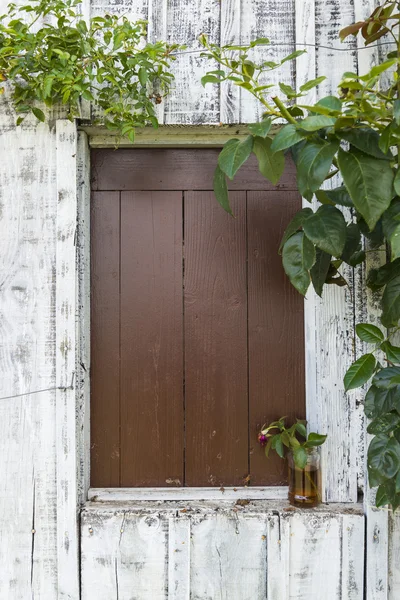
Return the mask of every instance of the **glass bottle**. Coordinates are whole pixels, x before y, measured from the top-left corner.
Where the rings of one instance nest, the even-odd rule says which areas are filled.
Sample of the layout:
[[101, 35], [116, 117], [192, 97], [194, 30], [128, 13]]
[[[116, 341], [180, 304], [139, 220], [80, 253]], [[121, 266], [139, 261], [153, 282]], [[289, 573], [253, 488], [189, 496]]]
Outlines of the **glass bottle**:
[[321, 503], [321, 481], [320, 456], [317, 448], [310, 448], [305, 450], [307, 451], [307, 463], [303, 470], [299, 468], [295, 465], [292, 451], [288, 453], [289, 481], [289, 501], [293, 506], [302, 507], [314, 507]]

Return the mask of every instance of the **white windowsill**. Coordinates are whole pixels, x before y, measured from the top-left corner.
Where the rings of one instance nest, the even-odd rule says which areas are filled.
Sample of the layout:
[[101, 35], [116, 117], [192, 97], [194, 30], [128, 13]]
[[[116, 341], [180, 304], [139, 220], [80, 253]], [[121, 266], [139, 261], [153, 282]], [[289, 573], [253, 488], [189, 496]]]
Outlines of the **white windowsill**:
[[287, 500], [288, 494], [288, 489], [286, 486], [264, 487], [255, 487], [199, 488], [119, 488], [90, 488], [88, 494], [88, 500], [92, 502], [118, 502], [141, 501], [163, 501], [167, 500], [171, 501], [190, 500], [224, 500], [229, 501], [241, 499], [246, 500]]

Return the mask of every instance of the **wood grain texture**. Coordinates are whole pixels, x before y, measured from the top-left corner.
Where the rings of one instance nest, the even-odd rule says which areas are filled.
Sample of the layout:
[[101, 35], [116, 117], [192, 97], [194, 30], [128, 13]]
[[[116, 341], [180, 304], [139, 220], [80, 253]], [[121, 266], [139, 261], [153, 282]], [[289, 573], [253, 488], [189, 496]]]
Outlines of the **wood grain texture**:
[[57, 543], [58, 565], [58, 599], [71, 600], [79, 596], [79, 558], [78, 517], [77, 508], [78, 504], [77, 411], [76, 403], [77, 397], [76, 389], [73, 384], [76, 374], [76, 352], [78, 341], [76, 327], [77, 278], [76, 274], [77, 254], [76, 250], [77, 202], [77, 132], [75, 123], [59, 119], [56, 123], [57, 153], [56, 272], [56, 296], [55, 300], [56, 318], [56, 380], [58, 384], [56, 394], [56, 456], [57, 478]]
[[[55, 221], [57, 197], [56, 190], [56, 140], [54, 132], [48, 125], [37, 125], [30, 121], [24, 129], [14, 129], [14, 114], [5, 95], [0, 102], [0, 154], [2, 158], [0, 170], [0, 253], [2, 258], [0, 266], [0, 444], [0, 553], [2, 565], [0, 571], [0, 597], [9, 599], [39, 597], [57, 598], [56, 468], [55, 391], [29, 395], [31, 391], [41, 390], [56, 386], [55, 361], [54, 305], [55, 297], [55, 250], [56, 238]], [[16, 394], [28, 394], [18, 398], [2, 399]], [[4, 13], [6, 3], [1, 1], [0, 6]]]
[[296, 193], [285, 193], [247, 192], [248, 272], [248, 336], [249, 358], [249, 413], [250, 469], [253, 485], [285, 485], [287, 478], [287, 468], [285, 463], [272, 453], [267, 463], [263, 451], [257, 443], [257, 433], [263, 425], [284, 416], [288, 416], [288, 423], [305, 417], [304, 336], [304, 301], [291, 285], [283, 270], [281, 258], [277, 251], [285, 229], [293, 216], [301, 208], [301, 197]]
[[[123, 149], [117, 151], [109, 149], [97, 149], [92, 151], [92, 190], [212, 190], [214, 172], [217, 164], [219, 149], [190, 149], [161, 149], [141, 150]], [[238, 190], [296, 190], [296, 185], [294, 165], [289, 159], [286, 171], [277, 187], [271, 185], [259, 172], [256, 157], [252, 156], [246, 164], [245, 168], [240, 169], [234, 180], [229, 182], [229, 189], [233, 191]]]
[[186, 192], [185, 197], [185, 348], [186, 485], [240, 485], [248, 474], [247, 339], [246, 242], [246, 196], [244, 192], [231, 193], [232, 209], [237, 218], [233, 219], [218, 206], [211, 192]]
[[93, 275], [91, 282], [91, 320], [93, 324], [91, 329], [91, 482], [103, 482], [104, 487], [120, 486], [120, 301], [120, 192], [98, 192], [92, 194], [91, 211], [91, 271]]
[[240, 508], [232, 503], [208, 502], [169, 502], [161, 507], [156, 503], [100, 506], [88, 503], [82, 514], [82, 600], [107, 600], [118, 597], [122, 600], [156, 598], [202, 599], [224, 600], [228, 598], [247, 600], [270, 598], [274, 600], [336, 600], [363, 600], [363, 556], [359, 545], [363, 535], [364, 517], [356, 510], [352, 513], [342, 512], [333, 506], [315, 510], [287, 512], [287, 506], [259, 501]]
[[184, 414], [183, 409], [183, 324], [182, 263], [182, 192], [140, 192], [121, 195], [121, 435], [121, 486], [148, 486], [183, 485]]

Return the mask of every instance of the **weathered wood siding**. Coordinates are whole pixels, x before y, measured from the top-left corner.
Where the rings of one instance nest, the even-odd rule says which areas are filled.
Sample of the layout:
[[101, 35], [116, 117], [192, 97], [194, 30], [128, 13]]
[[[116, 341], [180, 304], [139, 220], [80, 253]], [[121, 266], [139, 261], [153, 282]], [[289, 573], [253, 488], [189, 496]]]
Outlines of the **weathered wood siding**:
[[342, 507], [335, 506], [312, 512], [294, 510], [284, 503], [280, 512], [273, 503], [258, 501], [243, 506], [227, 502], [179, 503], [155, 504], [147, 503], [137, 504], [125, 509], [118, 505], [88, 504], [82, 514], [81, 528], [82, 532], [82, 600], [138, 599], [213, 600], [363, 600], [363, 555], [364, 519], [361, 508], [348, 509], [347, 513], [341, 513]]
[[[76, 183], [72, 156], [87, 157], [85, 136], [77, 140], [72, 128], [59, 123], [57, 135], [54, 119], [42, 126], [30, 121], [17, 130], [7, 95], [0, 100], [0, 243], [1, 247], [0, 308], [0, 597], [9, 600], [53, 600], [57, 598], [78, 600], [78, 499], [83, 499], [88, 486], [88, 441], [87, 380], [83, 375], [88, 364], [87, 323], [81, 317], [75, 338], [73, 318], [88, 296], [88, 239], [79, 234], [75, 250], [73, 230], [78, 210], [80, 232], [88, 229], [87, 179], [88, 161], [80, 161], [78, 207], [71, 191]], [[194, 517], [165, 508], [148, 508], [148, 514], [120, 508], [88, 508], [83, 515], [83, 600], [131, 598], [134, 585], [137, 599], [164, 597], [167, 586], [169, 598], [243, 598], [237, 592], [244, 584], [233, 570], [239, 555], [251, 597], [278, 600], [310, 598], [316, 589], [338, 599], [361, 600], [363, 551], [362, 518], [357, 515], [319, 514], [310, 518], [285, 512], [215, 511], [202, 504]], [[256, 120], [259, 110], [248, 97], [229, 86], [202, 88], [199, 80], [206, 66], [199, 56], [197, 37], [204, 30], [215, 42], [243, 42], [260, 33], [283, 45], [267, 52], [268, 57], [282, 56], [301, 43], [339, 46], [337, 31], [342, 26], [371, 12], [377, 0], [138, 0], [84, 0], [85, 15], [112, 10], [149, 20], [149, 39], [165, 38], [189, 44], [188, 51], [175, 63], [176, 89], [167, 103], [159, 108], [160, 121], [170, 124], [232, 123]], [[353, 358], [353, 317], [365, 319], [365, 303], [359, 292], [364, 273], [354, 273], [354, 303], [340, 290], [329, 290], [323, 304], [310, 296], [306, 303], [308, 414], [311, 423], [330, 435], [324, 454], [326, 497], [332, 501], [355, 502], [364, 478], [364, 427], [360, 391], [346, 396], [341, 386], [343, 371]], [[398, 600], [400, 593], [400, 520], [386, 511], [372, 510], [373, 497], [367, 496], [365, 506], [367, 517], [366, 600]], [[356, 51], [347, 54], [312, 48], [298, 60], [296, 71], [287, 66], [282, 79], [294, 85], [326, 72], [330, 77], [319, 92], [328, 93], [335, 86], [342, 70], [368, 67], [376, 61], [376, 50]], [[73, 363], [77, 362], [77, 393], [53, 389], [67, 384]], [[73, 288], [75, 251], [81, 286], [79, 290]], [[71, 202], [63, 202], [57, 192], [66, 185]], [[0, 8], [3, 13], [8, 0], [0, 0]], [[67, 313], [61, 298], [69, 298]], [[66, 346], [59, 345], [66, 330]], [[72, 169], [67, 175], [65, 157]], [[151, 569], [152, 584], [145, 574]], [[60, 169], [57, 175], [57, 152]]]

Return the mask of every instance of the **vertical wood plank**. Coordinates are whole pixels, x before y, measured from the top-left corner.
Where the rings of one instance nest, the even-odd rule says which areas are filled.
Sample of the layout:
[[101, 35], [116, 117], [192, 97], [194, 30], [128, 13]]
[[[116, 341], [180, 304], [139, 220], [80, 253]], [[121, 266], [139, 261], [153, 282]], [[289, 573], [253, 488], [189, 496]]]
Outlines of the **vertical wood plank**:
[[289, 572], [290, 560], [290, 518], [281, 514], [276, 514], [268, 519], [267, 540], [267, 600], [289, 600], [289, 584], [290, 576]]
[[191, 535], [191, 522], [189, 518], [174, 515], [169, 518], [168, 553], [168, 600], [190, 600], [190, 557]]
[[389, 582], [388, 580], [389, 587], [388, 600], [397, 600], [400, 596], [400, 514], [398, 510], [396, 513], [390, 513], [389, 518], [389, 549], [388, 568]]
[[267, 462], [263, 450], [257, 443], [257, 434], [262, 425], [284, 416], [288, 417], [288, 423], [305, 417], [304, 342], [304, 301], [292, 286], [284, 272], [278, 250], [284, 231], [294, 215], [301, 207], [301, 197], [295, 192], [288, 193], [272, 192], [247, 192], [248, 270], [248, 331], [249, 361], [249, 421], [251, 482], [255, 485], [284, 485], [287, 480], [287, 468], [284, 462], [272, 453]]
[[56, 287], [56, 378], [58, 386], [56, 393], [56, 441], [57, 463], [57, 536], [58, 558], [58, 598], [64, 600], [74, 600], [79, 597], [79, 571], [78, 523], [77, 460], [76, 401], [76, 391], [72, 385], [76, 369], [76, 329], [75, 325], [77, 290], [76, 255], [77, 193], [77, 171], [76, 167], [77, 139], [76, 124], [68, 121], [56, 121], [57, 149], [57, 200]]
[[92, 315], [91, 342], [91, 486], [116, 487], [120, 486], [120, 308], [120, 192], [94, 192], [92, 196], [91, 217], [91, 270], [93, 274], [91, 284], [91, 311]]
[[364, 548], [365, 527], [365, 523], [363, 518], [352, 516], [354, 515], [343, 514], [342, 519], [342, 556], [341, 560], [342, 570], [342, 578], [341, 587], [342, 593], [341, 600], [360, 600], [364, 598], [364, 581], [365, 553], [360, 550]]
[[148, 486], [183, 485], [183, 387], [182, 258], [182, 192], [137, 192], [121, 194], [121, 421], [124, 425], [121, 430], [121, 486]]
[[245, 600], [265, 599], [267, 586], [267, 560], [266, 541], [268, 525], [268, 519], [262, 515], [248, 516], [229, 514], [209, 515], [205, 518], [192, 523], [191, 568], [191, 598], [211, 598], [215, 600], [224, 600], [230, 598]]
[[201, 46], [198, 41], [198, 37], [202, 32], [208, 35], [211, 42], [220, 43], [220, 2], [212, 0], [170, 0], [168, 4], [167, 27], [168, 41], [188, 45], [188, 50], [179, 53], [176, 60], [171, 69], [175, 76], [174, 91], [167, 100], [165, 123], [170, 124], [196, 124], [219, 123], [220, 119], [219, 93], [218, 86], [208, 85], [204, 88], [201, 84], [201, 78], [208, 70], [215, 68], [212, 62], [200, 56]]
[[248, 473], [247, 332], [246, 216], [246, 196], [244, 192], [231, 193], [231, 205], [236, 218], [232, 219], [216, 202], [212, 192], [186, 192], [185, 197], [185, 369], [186, 414], [186, 485], [221, 486], [227, 481], [232, 485], [241, 485]]

